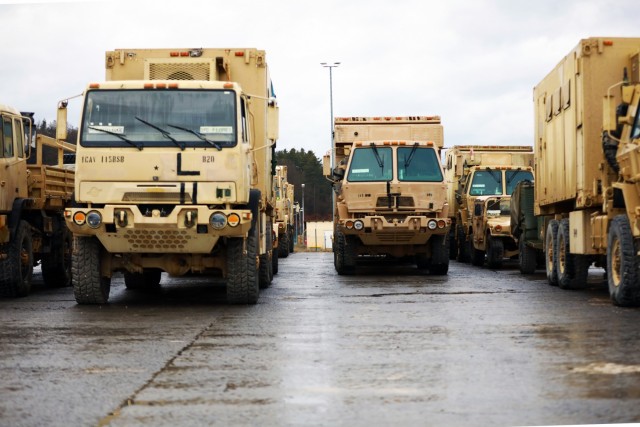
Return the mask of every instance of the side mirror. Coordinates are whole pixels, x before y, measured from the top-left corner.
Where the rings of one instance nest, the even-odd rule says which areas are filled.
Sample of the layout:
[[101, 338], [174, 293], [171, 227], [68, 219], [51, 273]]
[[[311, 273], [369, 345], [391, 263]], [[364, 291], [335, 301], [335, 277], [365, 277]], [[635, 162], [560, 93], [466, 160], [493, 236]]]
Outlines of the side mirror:
[[58, 105], [57, 113], [56, 134], [56, 139], [66, 141], [67, 137], [68, 137], [67, 132], [67, 109], [68, 101], [61, 101]]

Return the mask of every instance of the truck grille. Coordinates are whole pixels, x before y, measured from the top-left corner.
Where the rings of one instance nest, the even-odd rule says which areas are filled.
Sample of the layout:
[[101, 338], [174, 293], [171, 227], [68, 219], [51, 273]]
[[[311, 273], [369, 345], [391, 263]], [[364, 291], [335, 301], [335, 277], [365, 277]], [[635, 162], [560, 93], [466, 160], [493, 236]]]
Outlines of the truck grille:
[[[391, 199], [391, 206], [396, 207], [396, 198], [397, 200], [397, 207], [413, 207], [415, 206], [414, 202], [413, 197], [400, 196], [396, 197], [392, 196]], [[376, 207], [380, 208], [380, 207], [384, 208], [389, 206], [389, 197], [384, 196], [382, 197], [378, 197], [376, 204]]]
[[210, 80], [210, 70], [211, 68], [209, 63], [195, 63], [181, 63], [177, 64], [169, 63], [153, 63], [149, 64], [149, 80]]
[[174, 230], [127, 230], [124, 235], [125, 240], [126, 239], [133, 249], [139, 250], [176, 249], [184, 249], [191, 237], [186, 231]]
[[392, 233], [380, 233], [376, 234], [376, 236], [380, 242], [385, 243], [406, 243], [411, 241], [415, 236], [415, 232], [396, 232]]

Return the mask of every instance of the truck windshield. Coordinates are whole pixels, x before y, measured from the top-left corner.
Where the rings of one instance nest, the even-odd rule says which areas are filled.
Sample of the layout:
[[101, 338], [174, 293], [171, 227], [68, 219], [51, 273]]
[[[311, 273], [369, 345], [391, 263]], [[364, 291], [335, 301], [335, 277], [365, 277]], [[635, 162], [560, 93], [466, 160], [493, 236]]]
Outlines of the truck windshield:
[[495, 195], [502, 195], [502, 174], [500, 170], [484, 170], [476, 171], [471, 182], [471, 188], [468, 194], [472, 196]]
[[391, 181], [393, 174], [392, 151], [390, 147], [377, 147], [373, 146], [369, 147], [358, 148], [354, 150], [348, 175], [347, 180], [351, 182]]
[[520, 182], [526, 180], [533, 181], [533, 175], [531, 171], [525, 170], [506, 170], [506, 183], [507, 195], [511, 195], [515, 189], [516, 185]]
[[636, 114], [635, 123], [633, 128], [631, 132], [631, 138], [632, 140], [640, 138], [640, 108], [639, 110]]
[[397, 153], [397, 158], [398, 180], [403, 181], [430, 182], [441, 182], [443, 178], [435, 150], [431, 148], [422, 148], [416, 146], [412, 147], [399, 147]]
[[81, 142], [82, 146], [103, 147], [120, 147], [124, 146], [149, 147], [230, 147], [236, 145], [236, 97], [234, 91], [224, 90], [92, 90], [87, 93], [84, 109], [81, 133]]

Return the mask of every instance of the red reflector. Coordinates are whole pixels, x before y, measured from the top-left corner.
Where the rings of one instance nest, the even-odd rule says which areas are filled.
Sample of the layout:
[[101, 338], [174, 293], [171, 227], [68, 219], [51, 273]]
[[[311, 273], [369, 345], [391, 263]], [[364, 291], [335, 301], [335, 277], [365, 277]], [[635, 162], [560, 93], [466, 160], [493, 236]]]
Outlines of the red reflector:
[[95, 89], [100, 88], [100, 85], [97, 83], [92, 83], [88, 86], [92, 89]]
[[154, 88], [154, 84], [152, 83], [145, 83], [143, 86], [144, 89], [152, 89]]
[[226, 83], [222, 86], [226, 89], [234, 88], [233, 87], [233, 83]]
[[180, 56], [183, 57], [187, 57], [189, 56], [189, 52], [180, 52]]
[[234, 53], [236, 57], [242, 57], [244, 56], [244, 52], [240, 51], [238, 51]]
[[602, 43], [606, 46], [611, 46], [613, 45], [613, 41], [609, 40], [606, 40]]
[[156, 89], [166, 89], [167, 85], [164, 83], [157, 83], [156, 85]]
[[169, 85], [168, 83], [168, 88], [171, 89], [177, 89], [179, 87], [178, 84], [179, 83], [170, 83]]
[[173, 57], [177, 57], [179, 56], [179, 52], [170, 52], [170, 56]]

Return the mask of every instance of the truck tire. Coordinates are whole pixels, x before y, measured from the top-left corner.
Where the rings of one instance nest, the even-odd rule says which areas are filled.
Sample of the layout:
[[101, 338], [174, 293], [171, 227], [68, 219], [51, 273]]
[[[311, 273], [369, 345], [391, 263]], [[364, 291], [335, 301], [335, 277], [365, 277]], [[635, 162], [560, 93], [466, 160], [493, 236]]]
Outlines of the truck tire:
[[93, 237], [75, 237], [72, 255], [72, 281], [75, 299], [78, 304], [106, 304], [109, 298], [111, 278], [102, 276], [101, 271], [101, 244], [97, 238]]
[[272, 262], [272, 267], [273, 275], [277, 275], [278, 274], [279, 264], [279, 252], [277, 248], [273, 250], [271, 262]]
[[457, 261], [467, 263], [471, 261], [471, 247], [470, 242], [467, 242], [466, 238], [466, 234], [464, 228], [458, 224], [457, 229], [458, 255]]
[[525, 244], [524, 233], [520, 235], [518, 260], [521, 274], [531, 274], [535, 273], [536, 268], [537, 264], [537, 254], [535, 249]]
[[289, 251], [290, 253], [294, 253], [294, 242], [293, 231], [289, 230], [288, 235], [289, 247]]
[[587, 284], [588, 266], [588, 257], [572, 254], [570, 252], [570, 234], [569, 221], [566, 217], [559, 222], [557, 236], [557, 252], [556, 261], [557, 265], [558, 285], [561, 289], [581, 289], [585, 288]]
[[257, 304], [259, 292], [257, 241], [257, 227], [252, 227], [246, 240], [246, 253], [244, 250], [244, 238], [229, 238], [227, 241], [227, 284], [226, 289], [227, 301], [231, 304]]
[[547, 227], [545, 235], [544, 256], [545, 254], [545, 267], [548, 283], [552, 286], [558, 286], [558, 275], [556, 258], [558, 249], [557, 248], [558, 221], [554, 219], [550, 221]]
[[485, 257], [485, 251], [479, 250], [477, 249], [473, 246], [471, 241], [469, 241], [468, 244], [471, 248], [471, 261], [472, 265], [477, 266], [482, 266], [484, 265]]
[[339, 275], [351, 275], [355, 273], [355, 267], [356, 261], [355, 248], [353, 244], [348, 244], [346, 236], [342, 232], [337, 232], [334, 239], [335, 244], [334, 257], [334, 265], [336, 270]]
[[452, 260], [456, 260], [458, 253], [458, 249], [456, 245], [456, 241], [455, 230], [452, 226], [448, 234], [449, 244], [449, 259]]
[[431, 252], [431, 258], [428, 266], [429, 272], [433, 275], [445, 275], [448, 273], [449, 263], [449, 237], [444, 235], [435, 235], [430, 238]]
[[33, 271], [33, 245], [30, 225], [25, 221], [21, 220], [18, 224], [14, 239], [8, 244], [6, 249], [7, 255], [6, 259], [0, 261], [0, 296], [13, 297], [23, 297], [29, 294], [31, 287], [31, 283]]
[[501, 267], [503, 263], [504, 253], [504, 241], [499, 238], [495, 238], [487, 235], [487, 242], [488, 246], [487, 251], [487, 263], [489, 268], [493, 269], [497, 269]]
[[272, 237], [272, 223], [268, 221], [266, 229], [266, 249], [267, 249], [266, 253], [259, 256], [259, 289], [265, 289], [270, 286], [273, 279], [273, 272], [272, 257], [274, 252], [273, 248]]
[[132, 290], [147, 290], [158, 289], [160, 286], [162, 270], [155, 268], [151, 268], [147, 269], [144, 269], [142, 273], [124, 272], [124, 280], [126, 288]]
[[41, 264], [43, 279], [46, 286], [51, 287], [66, 287], [71, 286], [72, 274], [71, 270], [72, 244], [73, 236], [63, 223], [61, 231], [53, 236], [51, 243], [51, 251], [42, 255]]
[[279, 235], [279, 244], [278, 249], [279, 253], [279, 257], [283, 258], [287, 258], [289, 254], [289, 242], [288, 235], [286, 232], [281, 235]]
[[640, 263], [638, 258], [628, 218], [624, 215], [618, 215], [612, 221], [609, 228], [607, 244], [607, 267], [606, 265], [608, 286], [611, 299], [614, 304], [620, 306], [636, 306], [640, 305], [640, 285], [638, 284]]

